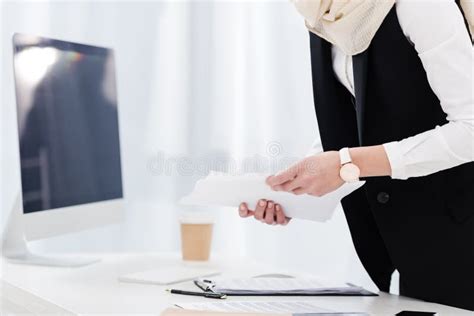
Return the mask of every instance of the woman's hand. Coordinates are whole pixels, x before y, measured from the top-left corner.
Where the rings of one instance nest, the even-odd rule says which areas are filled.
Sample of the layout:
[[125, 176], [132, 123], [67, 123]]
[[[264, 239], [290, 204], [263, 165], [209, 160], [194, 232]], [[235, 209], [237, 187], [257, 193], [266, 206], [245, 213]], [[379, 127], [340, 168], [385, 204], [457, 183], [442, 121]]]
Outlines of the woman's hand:
[[335, 151], [330, 151], [305, 158], [285, 171], [281, 172], [276, 175], [267, 178], [267, 184], [271, 186], [274, 191], [285, 191], [298, 195], [307, 194], [317, 196], [322, 196], [335, 190], [345, 183], [340, 177], [340, 162], [339, 153]]
[[269, 225], [287, 225], [290, 219], [285, 216], [282, 206], [272, 201], [268, 201], [262, 198], [257, 204], [254, 210], [249, 210], [246, 203], [241, 203], [239, 207], [239, 215], [244, 218], [252, 216], [256, 219], [260, 221]]

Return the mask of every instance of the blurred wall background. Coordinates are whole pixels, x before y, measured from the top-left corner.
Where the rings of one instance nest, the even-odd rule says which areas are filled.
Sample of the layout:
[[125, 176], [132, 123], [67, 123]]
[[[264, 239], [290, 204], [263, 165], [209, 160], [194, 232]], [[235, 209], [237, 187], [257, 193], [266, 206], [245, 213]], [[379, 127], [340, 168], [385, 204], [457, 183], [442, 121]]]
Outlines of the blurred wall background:
[[[122, 224], [32, 243], [34, 250], [46, 252], [97, 251], [177, 251], [179, 247], [178, 215], [185, 209], [176, 202], [191, 190], [195, 181], [211, 169], [240, 169], [243, 161], [256, 158], [263, 162], [264, 171], [271, 171], [283, 163], [303, 156], [318, 135], [312, 97], [308, 35], [303, 22], [289, 2], [283, 1], [3, 1], [0, 9], [1, 43], [0, 59], [1, 71], [0, 97], [1, 101], [1, 222], [3, 227], [16, 193], [20, 191], [11, 38], [13, 33], [20, 32], [114, 48], [116, 53], [125, 192], [127, 200], [126, 218]], [[345, 279], [374, 289], [354, 251], [345, 219], [340, 208], [330, 222], [322, 224], [294, 220], [288, 227], [269, 227], [251, 220], [241, 220], [234, 209], [212, 209], [217, 219], [213, 247], [215, 252], [227, 256], [245, 256], [286, 269]], [[165, 172], [161, 166], [172, 166]]]

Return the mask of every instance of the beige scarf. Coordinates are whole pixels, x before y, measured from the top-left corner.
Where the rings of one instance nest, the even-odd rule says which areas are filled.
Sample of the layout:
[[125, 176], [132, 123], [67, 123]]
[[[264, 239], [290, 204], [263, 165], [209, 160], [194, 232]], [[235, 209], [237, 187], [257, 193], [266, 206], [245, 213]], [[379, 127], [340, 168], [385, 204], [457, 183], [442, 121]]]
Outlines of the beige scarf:
[[[374, 36], [395, 3], [395, 0], [292, 0], [300, 14], [302, 14], [306, 21], [306, 25], [310, 31], [325, 39], [339, 48], [348, 55], [355, 55], [364, 51], [368, 48]], [[461, 0], [461, 4], [472, 34], [474, 29], [474, 0]]]

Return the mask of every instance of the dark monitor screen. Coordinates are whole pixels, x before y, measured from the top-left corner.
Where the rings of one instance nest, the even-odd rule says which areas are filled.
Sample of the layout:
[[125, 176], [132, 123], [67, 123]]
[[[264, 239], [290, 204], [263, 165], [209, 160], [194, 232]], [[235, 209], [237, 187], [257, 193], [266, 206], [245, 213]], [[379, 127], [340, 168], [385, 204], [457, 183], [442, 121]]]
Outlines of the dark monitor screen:
[[24, 213], [53, 209], [115, 199], [123, 197], [115, 73], [114, 52], [109, 49], [21, 34], [16, 34], [13, 39], [14, 51], [14, 66], [17, 104], [22, 192]]

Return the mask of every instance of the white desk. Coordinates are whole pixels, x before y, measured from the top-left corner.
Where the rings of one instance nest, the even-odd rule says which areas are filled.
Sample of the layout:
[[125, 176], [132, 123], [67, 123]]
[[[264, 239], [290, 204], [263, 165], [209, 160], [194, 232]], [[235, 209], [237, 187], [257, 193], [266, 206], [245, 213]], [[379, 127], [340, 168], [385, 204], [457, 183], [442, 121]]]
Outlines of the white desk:
[[[29, 310], [35, 309], [49, 314], [76, 315], [108, 314], [113, 315], [159, 315], [161, 311], [177, 302], [194, 302], [208, 299], [197, 297], [174, 295], [165, 292], [165, 287], [158, 286], [122, 283], [117, 281], [118, 276], [133, 272], [162, 267], [179, 265], [186, 267], [177, 254], [126, 254], [104, 255], [101, 263], [81, 268], [55, 268], [15, 265], [2, 261], [3, 295], [15, 306], [27, 306]], [[293, 299], [314, 301], [319, 307], [340, 311], [354, 311], [367, 312], [372, 315], [393, 315], [403, 310], [435, 311], [442, 315], [468, 315], [472, 316], [472, 312], [465, 311], [436, 304], [432, 304], [392, 295], [382, 294], [377, 297], [303, 297], [299, 298], [230, 297], [229, 300], [266, 300], [283, 301]], [[268, 273], [279, 272], [249, 262], [249, 260], [242, 259], [229, 262], [214, 260], [205, 265], [216, 268], [228, 276], [251, 276]], [[184, 284], [176, 285], [176, 287], [194, 289], [194, 285], [189, 282]], [[47, 306], [39, 304], [40, 299], [51, 303]]]

